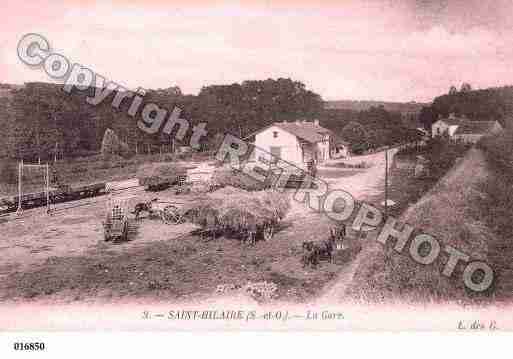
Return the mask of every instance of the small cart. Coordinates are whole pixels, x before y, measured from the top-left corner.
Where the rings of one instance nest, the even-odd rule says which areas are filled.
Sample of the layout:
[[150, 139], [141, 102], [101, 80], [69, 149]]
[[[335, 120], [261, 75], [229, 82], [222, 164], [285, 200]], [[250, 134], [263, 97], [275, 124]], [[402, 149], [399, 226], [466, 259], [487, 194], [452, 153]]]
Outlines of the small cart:
[[104, 237], [105, 241], [111, 241], [115, 242], [126, 241], [129, 239], [129, 235], [134, 233], [137, 229], [136, 224], [128, 218], [127, 213], [128, 203], [128, 199], [124, 198], [117, 198], [108, 200], [106, 218], [104, 222], [102, 222], [104, 230]]

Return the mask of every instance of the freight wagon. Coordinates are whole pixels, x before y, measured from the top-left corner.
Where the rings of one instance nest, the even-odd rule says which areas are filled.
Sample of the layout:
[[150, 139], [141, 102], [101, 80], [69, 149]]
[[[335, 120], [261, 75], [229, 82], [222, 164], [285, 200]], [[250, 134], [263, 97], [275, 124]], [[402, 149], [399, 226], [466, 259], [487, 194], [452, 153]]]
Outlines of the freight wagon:
[[[55, 188], [51, 188], [48, 193], [50, 203], [62, 203], [106, 194], [106, 182], [101, 182], [99, 183], [77, 186], [72, 186], [66, 185]], [[47, 193], [42, 191], [13, 196], [0, 199], [0, 215], [15, 212], [19, 209], [21, 201], [21, 209], [30, 209], [45, 206], [47, 203]]]

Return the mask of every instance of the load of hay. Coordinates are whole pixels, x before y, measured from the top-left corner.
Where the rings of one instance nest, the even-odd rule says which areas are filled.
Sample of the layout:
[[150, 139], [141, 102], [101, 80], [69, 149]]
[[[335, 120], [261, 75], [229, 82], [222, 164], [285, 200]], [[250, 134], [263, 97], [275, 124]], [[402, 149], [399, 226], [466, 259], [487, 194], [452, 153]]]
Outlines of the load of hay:
[[183, 166], [172, 163], [164, 162], [158, 162], [156, 163], [148, 163], [140, 166], [137, 172], [137, 177], [139, 180], [140, 185], [151, 187], [163, 185], [171, 185], [176, 183], [182, 178], [187, 176], [187, 169]]
[[255, 166], [254, 171], [265, 177], [265, 181], [261, 181], [239, 170], [235, 170], [228, 168], [219, 168], [213, 173], [211, 181], [211, 188], [221, 188], [228, 186], [239, 188], [248, 191], [261, 191], [267, 189], [279, 187], [286, 188], [296, 188], [300, 186], [304, 180], [306, 173], [298, 168], [292, 167], [286, 168], [287, 172], [291, 172], [285, 183], [282, 178], [280, 180], [281, 173], [280, 169], [268, 172]]
[[210, 194], [210, 195], [202, 200], [198, 200], [188, 211], [191, 220], [198, 225], [205, 227], [217, 227], [229, 232], [242, 234], [251, 232], [256, 233], [269, 226], [275, 227], [286, 215], [290, 208], [290, 201], [286, 194], [271, 190], [250, 192], [240, 189], [232, 187], [226, 187]]
[[117, 157], [119, 156], [125, 158], [129, 158], [132, 154], [129, 148], [128, 144], [120, 140], [113, 130], [107, 129], [104, 134], [102, 142], [101, 153], [103, 159], [108, 160], [113, 157]]
[[239, 188], [248, 191], [260, 191], [270, 187], [269, 183], [260, 181], [241, 171], [235, 170], [228, 168], [219, 168], [213, 172], [211, 181], [214, 188], [220, 188], [228, 186], [233, 187]]

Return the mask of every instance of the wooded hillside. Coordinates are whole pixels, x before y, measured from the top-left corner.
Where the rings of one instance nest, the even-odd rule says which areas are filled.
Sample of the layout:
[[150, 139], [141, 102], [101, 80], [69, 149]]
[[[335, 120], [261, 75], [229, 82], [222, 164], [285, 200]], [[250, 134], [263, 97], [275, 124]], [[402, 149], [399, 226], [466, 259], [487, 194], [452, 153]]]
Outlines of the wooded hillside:
[[[144, 103], [153, 102], [170, 113], [176, 105], [182, 110], [181, 117], [190, 121], [192, 126], [206, 121], [208, 133], [202, 144], [202, 149], [214, 149], [221, 135], [228, 132], [243, 138], [255, 131], [276, 121], [292, 121], [299, 119], [318, 120], [343, 138], [344, 128], [352, 121], [362, 124], [362, 137], [351, 139], [353, 144], [374, 147], [402, 141], [409, 133], [403, 123], [401, 113], [387, 112], [384, 107], [374, 107], [364, 111], [342, 110], [324, 110], [321, 96], [308, 90], [303, 83], [289, 79], [273, 79], [249, 81], [227, 85], [213, 85], [202, 88], [198, 95], [184, 95], [178, 87], [145, 91]], [[148, 144], [170, 144], [170, 137], [160, 133], [150, 135], [138, 129], [136, 122], [139, 117], [132, 118], [127, 113], [131, 100], [123, 102], [118, 110], [111, 106], [115, 93], [110, 94], [98, 107], [86, 103], [86, 96], [93, 96], [93, 89], [66, 94], [60, 85], [45, 83], [28, 83], [22, 87], [2, 84], [0, 96], [0, 122], [4, 135], [0, 139], [0, 157], [31, 160], [53, 158], [56, 153], [67, 157], [84, 156], [99, 152], [104, 132], [108, 128], [112, 129], [120, 140], [133, 147], [135, 143]]]
[[511, 127], [513, 124], [513, 86], [504, 86], [506, 87], [493, 88], [478, 90], [463, 89], [458, 91], [453, 88], [449, 93], [436, 98], [431, 105], [423, 108], [420, 113], [419, 118], [426, 128], [429, 128], [433, 122], [437, 120], [439, 116], [445, 117], [452, 113], [458, 116], [464, 115], [472, 120], [487, 121], [498, 120], [504, 127]]

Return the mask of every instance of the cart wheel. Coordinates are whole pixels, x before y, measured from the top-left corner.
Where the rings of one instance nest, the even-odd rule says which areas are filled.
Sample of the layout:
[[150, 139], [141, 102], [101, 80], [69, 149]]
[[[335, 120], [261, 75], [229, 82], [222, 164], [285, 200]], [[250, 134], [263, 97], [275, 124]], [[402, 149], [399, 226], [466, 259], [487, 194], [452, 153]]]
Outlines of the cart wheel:
[[274, 226], [270, 225], [268, 225], [264, 227], [263, 232], [263, 237], [265, 241], [268, 241], [272, 239], [274, 235]]
[[166, 207], [162, 210], [160, 214], [163, 221], [167, 224], [180, 224], [182, 221], [182, 217], [180, 216], [178, 208], [174, 206], [171, 205]]

